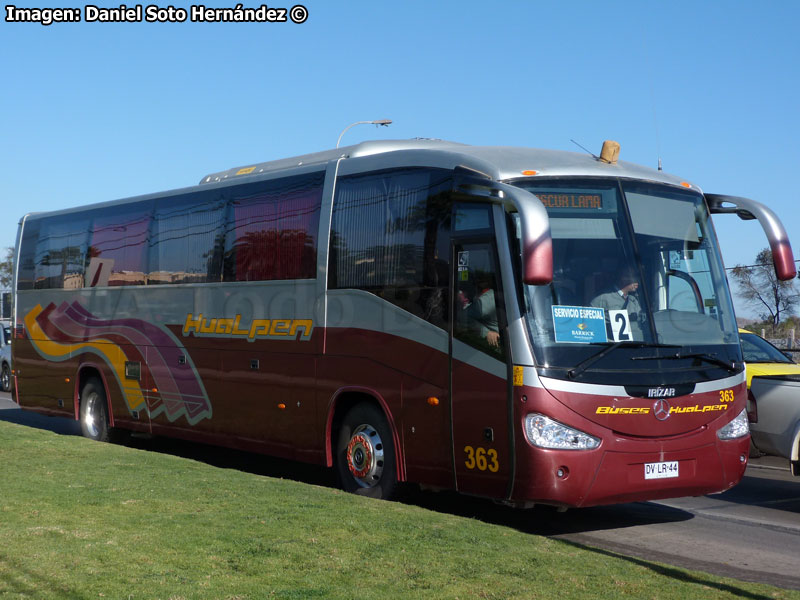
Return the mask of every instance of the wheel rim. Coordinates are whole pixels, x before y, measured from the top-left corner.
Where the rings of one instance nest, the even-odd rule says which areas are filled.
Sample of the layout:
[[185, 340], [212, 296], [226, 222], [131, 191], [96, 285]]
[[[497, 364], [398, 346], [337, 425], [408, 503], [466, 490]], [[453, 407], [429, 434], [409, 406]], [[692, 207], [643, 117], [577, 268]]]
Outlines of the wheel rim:
[[92, 438], [98, 437], [100, 432], [99, 425], [98, 405], [99, 397], [97, 393], [93, 392], [86, 397], [86, 409], [84, 412], [83, 420], [86, 430]]
[[358, 427], [354, 430], [347, 447], [346, 452], [347, 466], [354, 479], [361, 487], [370, 488], [379, 484], [383, 473], [384, 463], [384, 447], [381, 437], [375, 428], [366, 424]]
[[2, 371], [2, 385], [4, 390], [8, 390], [10, 386], [10, 376], [9, 371], [8, 369], [4, 367]]

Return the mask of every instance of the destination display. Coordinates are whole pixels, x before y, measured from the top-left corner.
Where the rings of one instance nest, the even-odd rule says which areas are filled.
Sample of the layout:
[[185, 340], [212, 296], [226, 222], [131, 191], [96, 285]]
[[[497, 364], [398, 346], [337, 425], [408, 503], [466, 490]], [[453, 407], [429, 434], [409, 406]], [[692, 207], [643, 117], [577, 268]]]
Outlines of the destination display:
[[573, 193], [534, 193], [546, 208], [565, 209], [603, 209], [603, 198], [601, 194]]

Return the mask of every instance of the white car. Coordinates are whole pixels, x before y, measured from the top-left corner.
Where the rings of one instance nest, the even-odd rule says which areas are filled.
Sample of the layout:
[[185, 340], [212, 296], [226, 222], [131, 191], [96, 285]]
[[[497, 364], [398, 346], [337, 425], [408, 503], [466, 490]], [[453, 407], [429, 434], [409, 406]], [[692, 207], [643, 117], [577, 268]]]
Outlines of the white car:
[[10, 324], [4, 322], [2, 325], [2, 333], [0, 333], [0, 359], [1, 375], [2, 391], [6, 392], [10, 392], [11, 388], [11, 373], [12, 369], [11, 346], [11, 329]]

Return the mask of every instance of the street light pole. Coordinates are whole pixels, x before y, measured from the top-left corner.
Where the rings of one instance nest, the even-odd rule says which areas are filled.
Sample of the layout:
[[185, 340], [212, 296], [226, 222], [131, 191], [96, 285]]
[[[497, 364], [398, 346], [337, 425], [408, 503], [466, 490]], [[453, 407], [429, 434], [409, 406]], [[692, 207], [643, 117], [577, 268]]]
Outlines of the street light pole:
[[343, 136], [349, 129], [357, 125], [364, 124], [373, 124], [377, 126], [383, 126], [388, 127], [393, 121], [389, 119], [378, 119], [380, 120], [364, 121], [359, 121], [351, 124], [346, 127], [341, 133], [337, 141], [336, 148], [339, 148], [340, 143]]

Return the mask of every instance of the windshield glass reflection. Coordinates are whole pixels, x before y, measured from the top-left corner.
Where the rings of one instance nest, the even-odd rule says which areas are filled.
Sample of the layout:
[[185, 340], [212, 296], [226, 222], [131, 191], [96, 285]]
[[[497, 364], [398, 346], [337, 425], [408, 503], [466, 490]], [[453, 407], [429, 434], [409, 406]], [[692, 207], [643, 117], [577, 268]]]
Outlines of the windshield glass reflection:
[[[728, 363], [741, 360], [737, 329], [718, 249], [703, 198], [697, 193], [665, 186], [612, 180], [544, 181], [533, 184], [528, 180], [516, 183], [541, 199], [549, 214], [554, 251], [554, 278], [551, 285], [525, 287], [526, 309], [537, 361], [544, 368], [570, 370], [608, 345], [623, 342], [642, 342], [635, 351], [629, 343], [597, 360], [586, 372], [654, 369], [653, 363], [630, 361], [634, 353], [638, 361], [668, 356], [665, 347], [671, 347], [669, 369], [681, 369], [687, 365], [675, 365], [676, 347], [681, 349], [678, 356], [704, 354]], [[711, 368], [707, 360], [690, 363], [705, 370]]]

